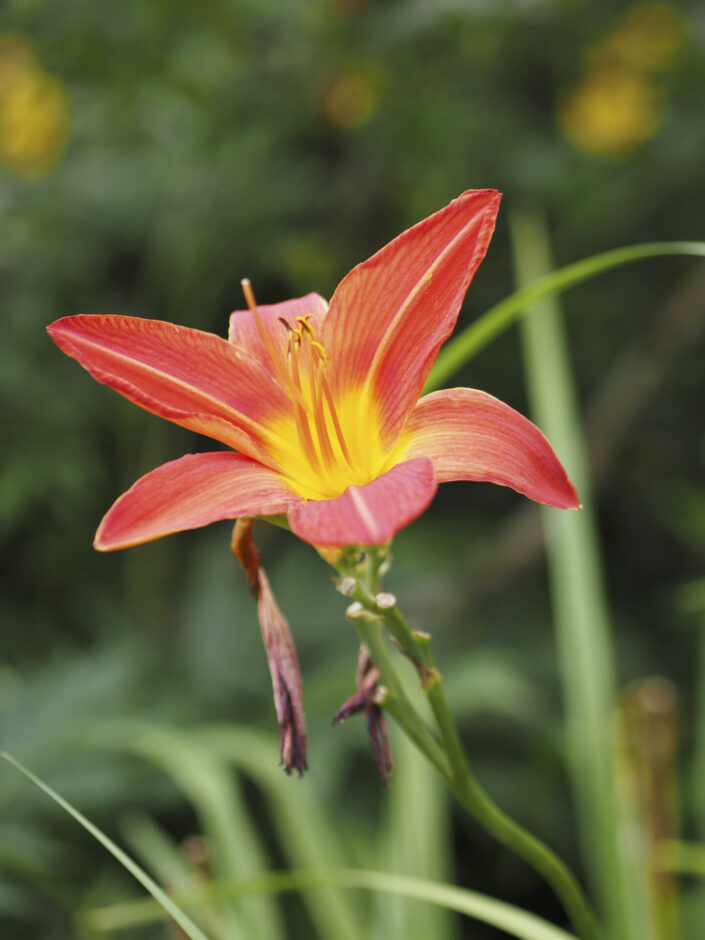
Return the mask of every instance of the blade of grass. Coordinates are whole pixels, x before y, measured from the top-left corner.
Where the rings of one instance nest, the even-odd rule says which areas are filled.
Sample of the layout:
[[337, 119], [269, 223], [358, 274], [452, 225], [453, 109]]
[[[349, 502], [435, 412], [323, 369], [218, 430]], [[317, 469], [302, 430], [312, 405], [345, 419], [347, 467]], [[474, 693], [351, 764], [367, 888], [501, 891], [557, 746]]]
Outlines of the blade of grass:
[[[227, 879], [246, 877], [266, 868], [266, 855], [249, 811], [242, 798], [238, 781], [221, 760], [200, 744], [198, 733], [174, 732], [166, 728], [151, 727], [135, 738], [128, 747], [167, 772], [190, 800], [197, 812], [208, 844], [213, 850], [212, 864], [217, 877]], [[278, 910], [272, 904], [260, 899], [249, 899], [242, 905], [228, 909], [229, 937], [243, 936], [243, 940], [283, 940], [283, 930]]]
[[[140, 812], [131, 812], [119, 820], [120, 827], [124, 840], [135, 855], [157, 875], [161, 883], [167, 887], [171, 893], [185, 892], [195, 889], [206, 880], [204, 873], [157, 823], [152, 817]], [[199, 926], [205, 926], [211, 940], [230, 940], [226, 927], [217, 910], [206, 907], [200, 913]]]
[[149, 868], [157, 873], [161, 882], [174, 891], [186, 891], [193, 887], [195, 881], [201, 877], [199, 871], [169, 835], [158, 824], [152, 817], [140, 812], [131, 812], [119, 819], [119, 827], [124, 839], [135, 855], [142, 858]]
[[74, 807], [11, 755], [0, 750], [0, 757], [7, 761], [39, 788], [72, 817], [110, 853], [151, 895], [160, 907], [184, 932], [190, 940], [209, 940], [206, 936], [147, 873], [103, 832]]
[[[532, 414], [563, 460], [583, 502], [583, 510], [574, 513], [542, 508], [559, 664], [565, 705], [567, 745], [584, 859], [612, 940], [642, 940], [646, 936], [637, 892], [635, 875], [619, 843], [620, 812], [615, 793], [615, 778], [610, 730], [615, 706], [616, 690], [615, 664], [589, 481], [584, 443], [580, 430], [574, 385], [557, 299], [544, 292], [543, 299], [533, 304], [521, 326], [527, 382]], [[544, 223], [537, 213], [515, 214], [510, 224], [519, 285], [550, 282], [545, 273], [551, 269], [550, 247]]]
[[[179, 900], [187, 906], [195, 906], [212, 902], [216, 898], [236, 896], [255, 893], [272, 893], [310, 889], [334, 885], [341, 887], [396, 894], [428, 902], [475, 919], [504, 931], [518, 940], [577, 940], [574, 936], [534, 915], [504, 902], [466, 889], [409, 877], [366, 870], [341, 869], [329, 871], [309, 871], [271, 872], [257, 878], [230, 884], [211, 884], [208, 891], [179, 896]], [[84, 926], [91, 931], [103, 933], [149, 923], [155, 919], [156, 908], [151, 902], [135, 901], [92, 910], [84, 915]]]
[[447, 343], [438, 356], [424, 389], [425, 394], [440, 387], [468, 361], [517, 320], [528, 312], [531, 305], [542, 299], [558, 293], [609, 270], [628, 263], [653, 257], [680, 255], [705, 257], [705, 242], [657, 242], [624, 247], [595, 255], [542, 275], [533, 274], [531, 278], [516, 291], [492, 307]]
[[[252, 729], [233, 726], [214, 726], [201, 731], [201, 740], [219, 756], [230, 761], [242, 772], [252, 778], [266, 796], [275, 828], [287, 860], [291, 868], [315, 868], [327, 871], [345, 867], [350, 861], [350, 855], [328, 817], [320, 808], [321, 794], [317, 791], [313, 774], [309, 774], [294, 785], [271, 759], [278, 746], [273, 737]], [[362, 940], [369, 936], [370, 930], [364, 911], [332, 882], [322, 885], [314, 891], [304, 891], [303, 900], [320, 936], [337, 940]]]
[[[350, 863], [349, 855], [338, 839], [338, 834], [321, 810], [321, 795], [316, 789], [314, 776], [310, 774], [298, 781], [289, 780], [272, 757], [278, 753], [278, 741], [272, 736], [251, 728], [243, 728], [233, 725], [197, 727], [190, 732], [203, 754], [210, 760], [231, 764], [254, 781], [264, 795], [285, 856], [292, 867], [331, 870], [344, 867]], [[370, 935], [365, 915], [336, 885], [327, 884], [303, 893], [303, 900], [319, 937], [340, 940], [362, 940]], [[153, 750], [154, 736], [169, 731], [151, 725], [129, 722], [100, 722], [84, 735], [84, 743], [88, 746], [113, 749], [124, 749], [145, 754], [142, 749]]]

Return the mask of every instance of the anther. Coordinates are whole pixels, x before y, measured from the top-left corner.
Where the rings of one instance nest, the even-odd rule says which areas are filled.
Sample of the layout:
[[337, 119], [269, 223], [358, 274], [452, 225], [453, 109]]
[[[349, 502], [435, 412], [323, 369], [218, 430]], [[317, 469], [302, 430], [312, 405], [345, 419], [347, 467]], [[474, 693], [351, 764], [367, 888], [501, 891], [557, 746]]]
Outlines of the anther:
[[327, 365], [327, 355], [323, 346], [321, 343], [314, 339], [310, 341], [311, 348], [316, 351], [319, 357], [319, 360], [323, 366]]

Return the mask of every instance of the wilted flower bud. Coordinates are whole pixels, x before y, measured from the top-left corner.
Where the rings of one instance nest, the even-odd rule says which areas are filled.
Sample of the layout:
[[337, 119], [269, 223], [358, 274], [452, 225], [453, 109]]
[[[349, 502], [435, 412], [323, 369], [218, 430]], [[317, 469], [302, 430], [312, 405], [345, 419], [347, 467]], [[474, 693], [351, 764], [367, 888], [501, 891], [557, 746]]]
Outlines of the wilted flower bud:
[[232, 552], [244, 569], [257, 602], [258, 616], [268, 659], [273, 688], [274, 700], [280, 728], [280, 746], [282, 763], [287, 774], [294, 768], [301, 773], [307, 769], [306, 751], [307, 747], [306, 727], [303, 706], [301, 677], [294, 642], [287, 621], [277, 604], [265, 573], [260, 564], [258, 554], [251, 536], [253, 517], [241, 517], [235, 525], [231, 543]]

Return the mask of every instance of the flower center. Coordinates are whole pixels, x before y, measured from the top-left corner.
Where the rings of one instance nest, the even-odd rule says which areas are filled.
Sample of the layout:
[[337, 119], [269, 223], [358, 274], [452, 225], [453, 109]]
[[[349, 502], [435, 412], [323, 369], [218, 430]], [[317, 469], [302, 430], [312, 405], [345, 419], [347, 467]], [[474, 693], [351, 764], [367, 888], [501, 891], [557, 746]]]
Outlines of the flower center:
[[281, 345], [274, 343], [259, 314], [249, 282], [244, 281], [243, 290], [278, 383], [291, 401], [291, 413], [269, 427], [268, 450], [289, 478], [293, 489], [306, 499], [328, 499], [341, 495], [350, 484], [363, 485], [370, 482], [397, 462], [401, 441], [391, 450], [382, 446], [378, 412], [369, 394], [361, 389], [336, 399], [328, 379], [329, 360], [325, 349], [317, 337], [310, 315], [297, 317], [293, 324], [280, 317], [281, 329], [288, 333], [284, 354]]

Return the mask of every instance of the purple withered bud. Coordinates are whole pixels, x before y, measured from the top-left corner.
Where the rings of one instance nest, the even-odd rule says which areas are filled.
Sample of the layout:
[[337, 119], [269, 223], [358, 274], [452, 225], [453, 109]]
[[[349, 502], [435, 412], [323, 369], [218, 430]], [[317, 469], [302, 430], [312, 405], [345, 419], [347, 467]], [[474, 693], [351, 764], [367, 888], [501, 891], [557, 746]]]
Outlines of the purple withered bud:
[[334, 716], [333, 723], [342, 723], [347, 717], [363, 712], [373, 755], [383, 784], [387, 785], [393, 767], [389, 742], [384, 714], [376, 699], [379, 688], [379, 672], [372, 662], [368, 649], [363, 643], [360, 647], [356, 677], [357, 692], [343, 703]]
[[251, 536], [254, 521], [252, 517], [240, 517], [234, 527], [231, 545], [232, 552], [244, 569], [257, 603], [258, 616], [271, 674], [275, 706], [279, 723], [281, 760], [287, 773], [294, 769], [301, 773], [307, 769], [307, 742], [301, 679], [295, 646], [288, 623], [276, 602]]

